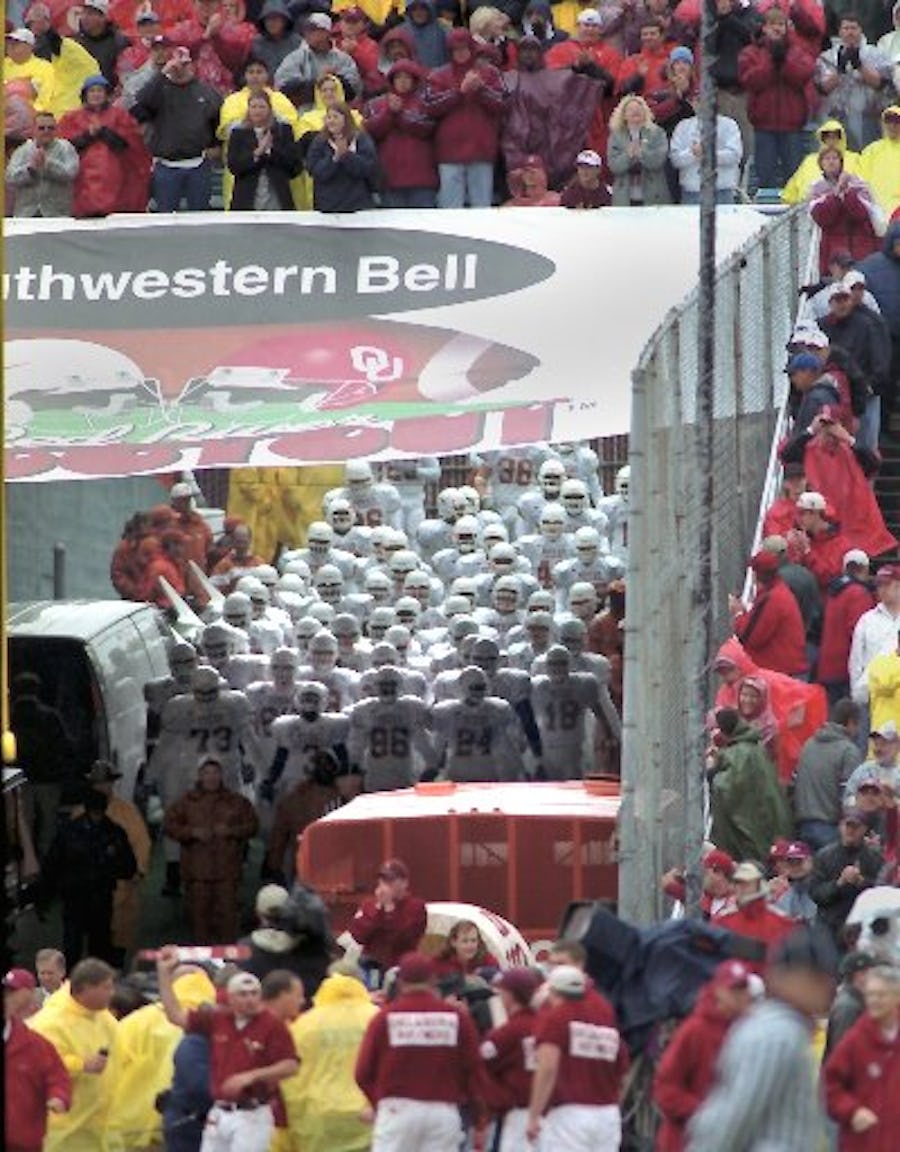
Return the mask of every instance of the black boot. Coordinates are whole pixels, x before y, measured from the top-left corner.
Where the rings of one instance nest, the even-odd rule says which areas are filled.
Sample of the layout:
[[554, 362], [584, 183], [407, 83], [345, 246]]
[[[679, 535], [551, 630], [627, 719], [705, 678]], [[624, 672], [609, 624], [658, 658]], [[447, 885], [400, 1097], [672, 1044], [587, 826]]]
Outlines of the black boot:
[[175, 897], [180, 896], [181, 892], [180, 883], [180, 865], [178, 861], [166, 863], [166, 873], [164, 885], [161, 891], [161, 895], [171, 897]]

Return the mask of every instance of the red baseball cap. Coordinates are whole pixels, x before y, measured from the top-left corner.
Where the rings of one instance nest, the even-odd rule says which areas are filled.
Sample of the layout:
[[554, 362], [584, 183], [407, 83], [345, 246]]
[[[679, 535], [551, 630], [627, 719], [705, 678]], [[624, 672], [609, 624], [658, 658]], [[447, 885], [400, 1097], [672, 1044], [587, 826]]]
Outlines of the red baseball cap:
[[529, 1003], [542, 982], [540, 975], [530, 968], [511, 968], [497, 974], [492, 981], [492, 986], [497, 989], [507, 990], [520, 1003], [525, 1005]]
[[710, 870], [722, 871], [727, 877], [733, 875], [735, 868], [735, 862], [729, 854], [719, 849], [712, 849], [703, 858], [703, 867]]
[[11, 991], [30, 990], [34, 991], [37, 987], [37, 982], [35, 977], [30, 971], [23, 968], [14, 968], [7, 971], [3, 979], [3, 988]]
[[415, 952], [408, 952], [402, 956], [398, 966], [397, 977], [401, 982], [413, 984], [424, 984], [430, 982], [434, 975], [434, 965], [432, 959], [423, 953]]
[[712, 982], [715, 987], [732, 990], [745, 989], [749, 987], [750, 970], [742, 961], [731, 959], [723, 962], [716, 968]]
[[783, 852], [783, 858], [786, 860], [790, 859], [805, 860], [812, 858], [812, 852], [808, 844], [802, 841], [794, 841], [787, 844]]
[[769, 859], [774, 862], [785, 859], [790, 842], [784, 838], [778, 838], [772, 845], [769, 854]]

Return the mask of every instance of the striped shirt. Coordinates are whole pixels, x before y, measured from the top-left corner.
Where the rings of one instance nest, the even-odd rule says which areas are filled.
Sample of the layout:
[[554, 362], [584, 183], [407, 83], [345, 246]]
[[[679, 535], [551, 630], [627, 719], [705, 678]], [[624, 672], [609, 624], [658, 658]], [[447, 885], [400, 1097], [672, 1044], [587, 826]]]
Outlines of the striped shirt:
[[687, 1152], [809, 1152], [822, 1144], [824, 1115], [815, 1083], [811, 1051], [811, 1027], [807, 1018], [783, 1002], [769, 999], [753, 1009], [732, 1028], [719, 1057], [716, 1084], [688, 1128]]

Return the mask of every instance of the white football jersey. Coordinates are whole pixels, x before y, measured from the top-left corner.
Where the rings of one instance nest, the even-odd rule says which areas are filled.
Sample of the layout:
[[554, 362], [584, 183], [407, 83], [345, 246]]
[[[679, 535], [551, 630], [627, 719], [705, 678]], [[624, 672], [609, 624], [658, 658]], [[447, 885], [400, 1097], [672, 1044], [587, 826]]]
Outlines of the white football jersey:
[[423, 520], [416, 530], [416, 538], [419, 553], [424, 559], [429, 560], [438, 552], [452, 546], [453, 540], [453, 525], [440, 518]]
[[382, 525], [400, 529], [401, 525], [401, 502], [399, 493], [392, 483], [375, 483], [368, 486], [365, 490], [359, 491], [351, 487], [333, 489], [326, 493], [323, 499], [323, 509], [327, 511], [334, 499], [341, 498], [348, 500], [354, 513], [356, 524], [370, 529]]
[[283, 772], [275, 784], [275, 803], [298, 782], [307, 778], [311, 771], [310, 755], [318, 751], [333, 751], [335, 746], [346, 743], [349, 732], [349, 718], [343, 715], [325, 712], [310, 721], [299, 715], [282, 716], [273, 721], [271, 730], [277, 749], [283, 749], [288, 753]]
[[601, 500], [598, 507], [607, 516], [607, 523], [606, 534], [611, 552], [622, 561], [627, 564], [628, 554], [628, 505], [619, 494], [614, 494]]
[[205, 755], [214, 756], [222, 764], [224, 785], [228, 788], [240, 791], [242, 787], [242, 766], [257, 768], [259, 752], [252, 726], [253, 718], [249, 702], [243, 692], [222, 690], [215, 701], [201, 704], [191, 695], [175, 696], [167, 703], [162, 712], [160, 736], [148, 769], [148, 778], [158, 784], [163, 804], [170, 804], [173, 793], [182, 794], [194, 785], [200, 760]]
[[450, 700], [434, 705], [432, 715], [438, 760], [446, 759], [444, 772], [448, 779], [458, 782], [514, 780], [523, 778], [524, 770], [515, 732], [517, 721], [510, 705], [504, 700], [489, 696], [473, 706], [460, 700]]
[[320, 673], [308, 664], [297, 669], [297, 679], [320, 683], [326, 688], [328, 695], [325, 710], [329, 712], [340, 712], [349, 707], [358, 697], [358, 675], [346, 668], [337, 667], [329, 672]]
[[556, 682], [545, 676], [536, 676], [533, 682], [532, 703], [542, 742], [544, 771], [550, 779], [574, 779], [583, 776], [582, 752], [585, 742], [585, 716], [588, 711], [600, 714], [599, 686], [592, 675], [585, 673], [572, 673], [564, 681]]
[[518, 546], [530, 562], [535, 575], [541, 586], [545, 588], [553, 588], [553, 572], [558, 564], [575, 556], [575, 547], [572, 535], [567, 532], [555, 539], [541, 535], [524, 536], [518, 542]]
[[428, 731], [430, 727], [430, 710], [423, 701], [402, 695], [396, 701], [384, 702], [376, 698], [362, 700], [351, 709], [348, 748], [352, 762], [363, 769], [365, 791], [387, 791], [411, 786], [417, 776], [416, 751], [429, 768], [434, 761], [434, 750]]

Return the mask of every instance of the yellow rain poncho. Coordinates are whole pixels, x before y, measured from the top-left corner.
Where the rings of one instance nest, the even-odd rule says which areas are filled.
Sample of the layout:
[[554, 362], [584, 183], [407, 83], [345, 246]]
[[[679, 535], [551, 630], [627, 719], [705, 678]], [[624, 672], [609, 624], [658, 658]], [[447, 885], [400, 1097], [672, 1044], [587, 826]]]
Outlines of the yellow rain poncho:
[[[109, 1152], [131, 1152], [162, 1142], [162, 1116], [153, 1106], [157, 1095], [170, 1087], [172, 1082], [174, 1052], [183, 1035], [182, 1030], [168, 1022], [161, 1004], [150, 1004], [125, 1017], [118, 1026], [118, 1070], [109, 1125]], [[215, 990], [207, 974], [198, 970], [179, 977], [174, 984], [175, 994], [183, 1009], [192, 1010], [206, 1002], [215, 1003]]]
[[[108, 1138], [109, 1116], [119, 1068], [117, 1021], [108, 1010], [91, 1011], [81, 1006], [70, 994], [69, 987], [65, 985], [47, 1001], [38, 1013], [27, 1021], [28, 1025], [54, 1045], [72, 1079], [73, 1097], [71, 1110], [67, 1113], [50, 1115], [43, 1152], [111, 1152]], [[103, 1073], [84, 1073], [84, 1060], [102, 1049], [108, 1050], [109, 1058]]]
[[[344, 89], [339, 78], [330, 74], [324, 74], [316, 81], [314, 95], [314, 107], [301, 115], [295, 132], [296, 138], [302, 140], [304, 136], [308, 137], [306, 144], [310, 144], [313, 137], [322, 131], [327, 108], [321, 89], [323, 82], [330, 81], [335, 85], [336, 93], [333, 102], [341, 103], [345, 101]], [[304, 171], [292, 185], [292, 191], [296, 183], [301, 184], [299, 208], [311, 210], [313, 206], [313, 182], [308, 172]], [[352, 117], [357, 129], [363, 125], [363, 118], [360, 112], [352, 109]], [[295, 204], [298, 199], [295, 192]]]
[[54, 111], [54, 95], [55, 75], [53, 66], [47, 61], [33, 55], [21, 65], [6, 56], [3, 65], [3, 82], [26, 79], [30, 82], [36, 94], [33, 104], [36, 111]]
[[[230, 206], [234, 182], [234, 178], [227, 166], [227, 145], [229, 133], [234, 126], [246, 121], [250, 92], [246, 87], [227, 96], [222, 105], [217, 135], [223, 146], [223, 182], [222, 187], [224, 207], [227, 211]], [[284, 94], [273, 89], [267, 88], [275, 118], [290, 125], [294, 132], [294, 138], [297, 139], [298, 114], [296, 108]], [[302, 191], [301, 178], [297, 177], [290, 183], [296, 208], [300, 207], [299, 198]]]
[[342, 975], [332, 975], [322, 983], [313, 1001], [314, 1007], [290, 1026], [300, 1063], [299, 1073], [281, 1084], [292, 1141], [292, 1152], [362, 1152], [370, 1147], [373, 1129], [358, 1118], [368, 1103], [356, 1084], [354, 1074], [357, 1055], [368, 1024], [378, 1010], [371, 1002], [365, 988], [358, 980]]
[[100, 70], [98, 63], [90, 53], [72, 38], [62, 37], [60, 44], [60, 53], [50, 61], [54, 76], [51, 109], [58, 119], [66, 112], [81, 108], [81, 89], [84, 82], [89, 76], [96, 75]]
[[853, 175], [860, 175], [860, 154], [847, 150], [846, 132], [842, 124], [836, 120], [827, 120], [816, 130], [817, 142], [816, 150], [806, 155], [794, 173], [782, 189], [781, 198], [784, 203], [795, 204], [805, 200], [813, 184], [822, 178], [822, 172], [818, 161], [819, 151], [824, 143], [823, 132], [839, 132], [840, 136], [837, 142], [827, 141], [839, 149], [844, 155], [844, 170]]
[[[900, 204], [900, 139], [890, 139], [885, 132], [883, 138], [867, 146], [862, 153], [859, 174], [870, 186], [878, 204], [889, 220]], [[893, 105], [884, 111], [900, 116], [900, 105]]]
[[383, 25], [393, 12], [402, 15], [405, 11], [405, 0], [334, 0], [332, 7], [332, 18], [337, 17], [345, 8], [359, 6], [376, 25]]

